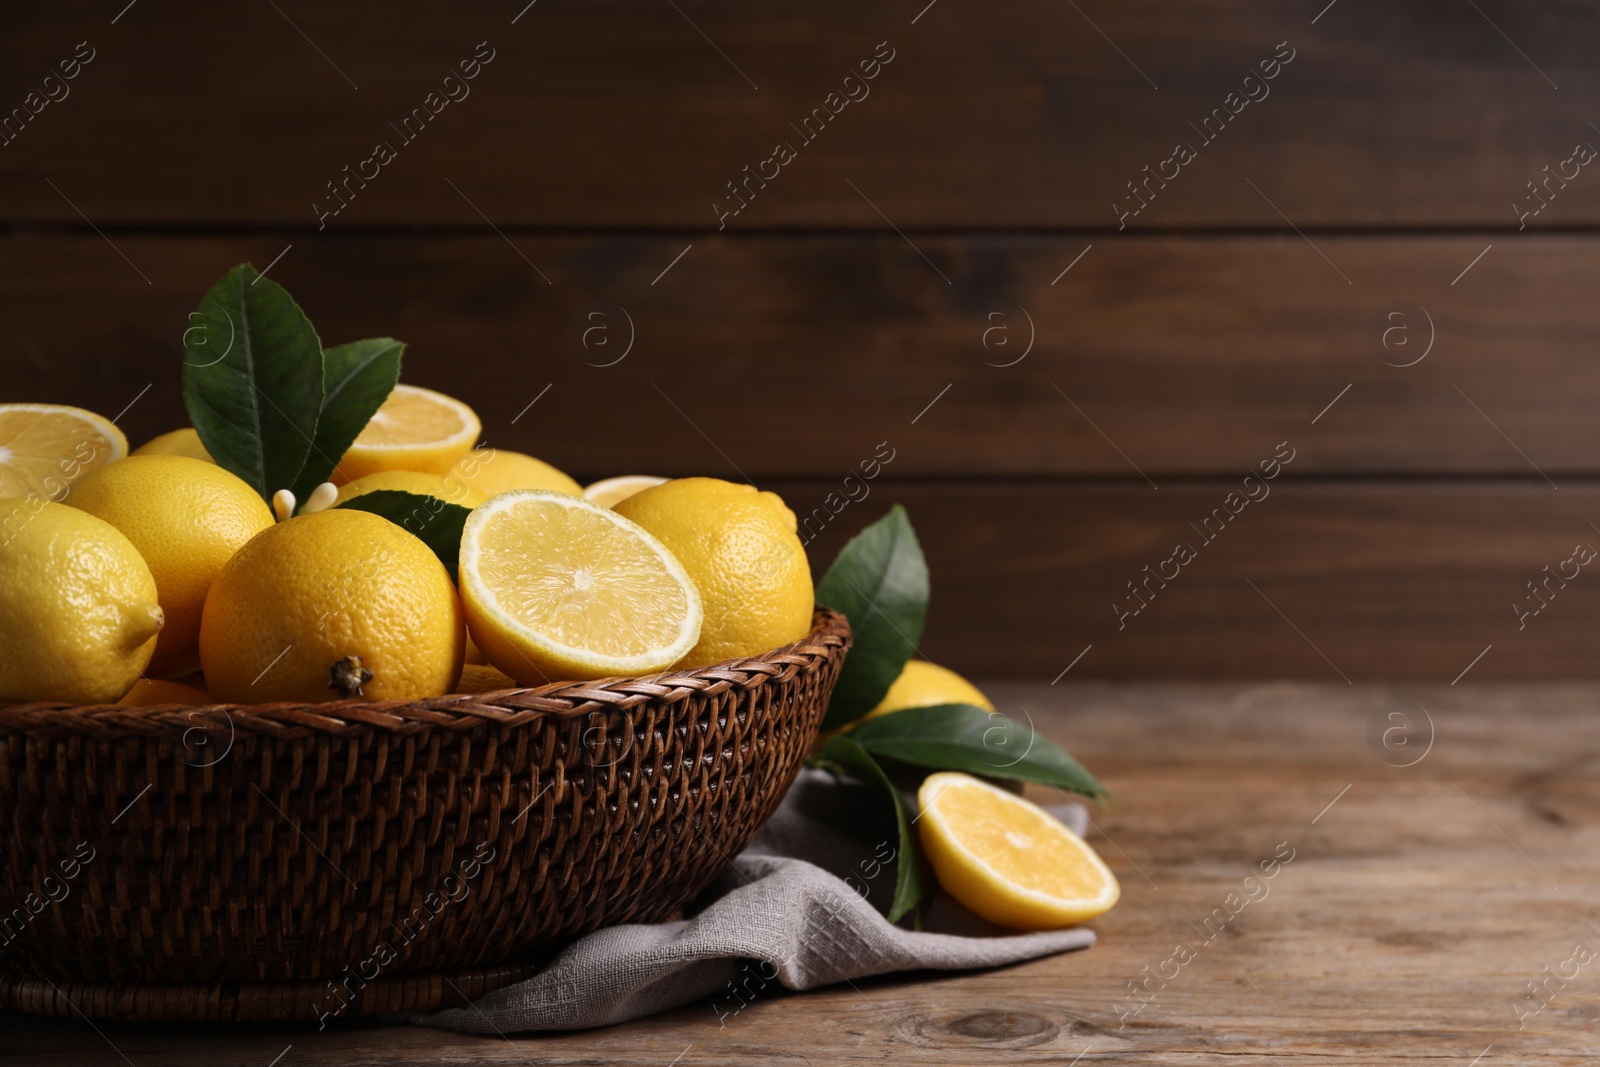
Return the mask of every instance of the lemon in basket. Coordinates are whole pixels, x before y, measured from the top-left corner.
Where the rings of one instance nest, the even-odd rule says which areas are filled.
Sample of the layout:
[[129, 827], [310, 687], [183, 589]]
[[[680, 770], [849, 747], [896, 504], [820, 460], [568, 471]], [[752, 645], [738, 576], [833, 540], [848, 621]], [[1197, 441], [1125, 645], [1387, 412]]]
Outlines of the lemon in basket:
[[201, 625], [199, 651], [208, 690], [219, 702], [326, 701], [361, 696], [373, 700], [418, 700], [451, 692], [461, 670], [465, 641], [460, 603], [445, 567], [423, 542], [398, 525], [376, 515], [354, 509], [331, 509], [278, 522], [251, 540], [230, 559], [210, 589]]
[[578, 483], [564, 472], [541, 460], [523, 453], [491, 448], [481, 448], [472, 451], [456, 463], [451, 475], [487, 497], [518, 489], [543, 489], [579, 495], [583, 491]]
[[706, 616], [699, 641], [682, 662], [686, 668], [762, 654], [802, 638], [809, 632], [814, 609], [814, 592], [807, 556], [791, 524], [792, 515], [775, 494], [758, 492], [753, 486], [698, 477], [673, 480], [619, 500], [613, 509], [657, 536], [680, 561], [699, 588]]
[[153, 574], [128, 538], [110, 524], [83, 511], [35, 498], [0, 500], [0, 701], [55, 701], [90, 704], [115, 702], [129, 690], [149, 662], [164, 621]]
[[109, 522], [132, 541], [155, 578], [166, 621], [147, 672], [154, 678], [190, 673], [198, 668], [198, 642], [202, 610], [211, 584], [231, 556], [251, 538], [273, 524], [273, 515], [259, 495], [242, 479], [213, 463], [176, 455], [149, 454], [132, 456], [86, 474], [72, 489], [65, 503]]
[[174, 455], [211, 462], [215, 462], [213, 458], [200, 440], [197, 431], [190, 426], [159, 435], [134, 450], [131, 455]]
[[112, 422], [90, 411], [62, 405], [19, 403], [0, 404], [0, 499], [34, 496], [57, 501], [64, 497], [71, 484], [90, 470], [127, 456], [128, 446], [125, 436]]
[[669, 479], [650, 475], [623, 475], [597, 481], [583, 488], [582, 495], [587, 499], [608, 507], [613, 507], [621, 501], [646, 489], [662, 484]]
[[484, 502], [488, 496], [468, 485], [454, 475], [441, 475], [405, 470], [380, 471], [360, 478], [339, 487], [335, 502], [341, 504], [348, 500], [371, 492], [389, 490], [428, 496], [471, 509]]
[[482, 427], [477, 416], [467, 404], [432, 390], [399, 383], [375, 413], [340, 460], [332, 480], [338, 485], [384, 470], [408, 470], [444, 475], [473, 448]]
[[1054, 929], [1079, 924], [1108, 911], [1121, 896], [1117, 879], [1090, 846], [1045, 811], [1021, 797], [960, 772], [938, 772], [927, 777], [918, 792], [920, 840], [942, 888], [970, 911], [996, 924], [1022, 930]]
[[470, 513], [462, 534], [459, 562], [460, 589], [472, 638], [493, 665], [523, 685], [534, 686], [560, 680], [649, 673], [670, 667], [696, 645], [702, 627], [701, 597], [685, 568], [661, 542], [631, 521], [582, 497], [548, 490], [518, 490], [496, 496]]

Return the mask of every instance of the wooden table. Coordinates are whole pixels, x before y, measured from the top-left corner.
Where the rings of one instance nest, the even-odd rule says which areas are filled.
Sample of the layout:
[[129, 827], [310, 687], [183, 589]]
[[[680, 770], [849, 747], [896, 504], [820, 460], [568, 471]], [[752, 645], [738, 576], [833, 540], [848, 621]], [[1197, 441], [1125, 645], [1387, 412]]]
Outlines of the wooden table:
[[[0, 1060], [8, 1064], [256, 1065], [563, 1064], [935, 1063], [1140, 1062], [1198, 1064], [1435, 1061], [1463, 1066], [1593, 1061], [1600, 1044], [1600, 688], [1592, 685], [1485, 685], [1455, 688], [1284, 684], [1072, 685], [991, 685], [1001, 708], [1025, 708], [1033, 722], [1084, 760], [1119, 798], [1096, 818], [1091, 839], [1122, 880], [1123, 902], [1095, 925], [1101, 941], [1090, 950], [990, 972], [888, 978], [804, 994], [763, 995], [723, 1028], [705, 1004], [590, 1033], [483, 1038], [406, 1025], [347, 1025], [319, 1033], [313, 1027], [112, 1025], [0, 1015]], [[1292, 853], [1271, 880], [1244, 882], [1262, 860]], [[1596, 958], [1579, 967], [1574, 945], [1591, 945]], [[1542, 998], [1528, 993], [1528, 982], [1545, 982]], [[1154, 973], [1137, 997], [1128, 986]]]

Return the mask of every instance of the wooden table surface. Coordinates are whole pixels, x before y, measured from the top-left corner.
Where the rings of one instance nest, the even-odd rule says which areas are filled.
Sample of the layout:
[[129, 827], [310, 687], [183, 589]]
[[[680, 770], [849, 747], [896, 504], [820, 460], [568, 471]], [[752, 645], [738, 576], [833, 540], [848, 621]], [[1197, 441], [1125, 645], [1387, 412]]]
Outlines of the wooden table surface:
[[[1125, 894], [1115, 911], [1095, 923], [1101, 941], [1090, 950], [988, 972], [887, 978], [803, 994], [764, 994], [723, 1027], [706, 1004], [594, 1032], [483, 1038], [406, 1025], [345, 1025], [319, 1033], [314, 1027], [119, 1025], [0, 1016], [0, 1061], [18, 1064], [248, 1065], [563, 1064], [936, 1063], [1127, 1062], [1205, 1064], [1434, 1061], [1464, 1066], [1593, 1061], [1600, 1040], [1600, 686], [1575, 684], [1454, 687], [1276, 684], [1063, 685], [991, 685], [1000, 707], [1028, 717], [1093, 768], [1119, 799], [1096, 816], [1091, 839], [1120, 878]], [[1273, 855], [1289, 858], [1271, 880], [1244, 881]]]

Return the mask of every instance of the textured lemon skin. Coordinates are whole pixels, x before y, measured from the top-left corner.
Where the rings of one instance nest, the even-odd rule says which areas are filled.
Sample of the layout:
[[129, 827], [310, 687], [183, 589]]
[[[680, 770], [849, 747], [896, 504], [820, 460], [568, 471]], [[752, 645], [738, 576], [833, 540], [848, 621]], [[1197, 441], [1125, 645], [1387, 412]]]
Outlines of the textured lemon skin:
[[946, 668], [921, 660], [913, 659], [908, 661], [881, 701], [863, 718], [871, 718], [905, 709], [959, 703], [975, 705], [989, 711], [995, 710], [993, 705], [984, 694], [959, 674]]
[[392, 490], [430, 496], [471, 509], [484, 502], [487, 496], [454, 475], [442, 475], [413, 471], [394, 470], [379, 472], [362, 477], [339, 488], [336, 503], [341, 504], [350, 499], [375, 491]]
[[[564, 680], [639, 675], [664, 670], [679, 662], [698, 637], [703, 618], [700, 596], [687, 572], [665, 547], [631, 521], [578, 495], [548, 490], [517, 490], [498, 496], [469, 516], [463, 532], [459, 571], [461, 595], [470, 637], [491, 665], [529, 687]], [[590, 512], [627, 531], [621, 535], [649, 543], [649, 550], [680, 590], [686, 602], [677, 640], [662, 648], [654, 648], [632, 655], [611, 655], [563, 644], [541, 629], [520, 630], [516, 621], [497, 604], [497, 596], [481, 572], [493, 563], [491, 526], [519, 507], [552, 507]]]
[[463, 668], [454, 692], [475, 694], [519, 687], [516, 681], [493, 666], [478, 664], [467, 664]]
[[149, 663], [163, 621], [154, 577], [132, 543], [112, 525], [85, 512], [35, 498], [0, 500], [0, 701], [56, 701], [85, 704], [112, 703], [123, 697]]
[[210, 694], [221, 703], [341, 700], [342, 694], [329, 686], [331, 666], [346, 657], [355, 655], [374, 676], [362, 693], [369, 700], [415, 700], [450, 693], [461, 671], [465, 640], [461, 605], [445, 568], [421, 541], [388, 520], [357, 510], [333, 509], [280, 522], [251, 540], [227, 562], [207, 598], [200, 633], [200, 656]]
[[[969, 911], [997, 925], [1024, 931], [1058, 929], [1080, 924], [1107, 912], [1120, 898], [1120, 884], [1088, 845], [1061, 826], [1062, 846], [1081, 850], [1086, 865], [1094, 869], [1104, 880], [1106, 892], [1097, 901], [1057, 902], [1029, 893], [998, 876], [995, 871], [955, 841], [936, 809], [938, 803], [959, 803], [961, 788], [984, 790], [998, 806], [1022, 809], [1045, 819], [1053, 818], [1029, 801], [957, 772], [940, 772], [929, 776], [917, 792], [922, 815], [917, 820], [920, 843], [942, 889]], [[939, 801], [949, 786], [959, 787]]]
[[198, 688], [170, 681], [141, 678], [135, 682], [128, 692], [117, 703], [122, 706], [207, 705], [214, 703], [209, 694]]
[[129, 458], [92, 471], [75, 485], [65, 503], [111, 523], [131, 541], [153, 573], [166, 620], [147, 673], [158, 678], [191, 673], [198, 668], [198, 641], [202, 610], [210, 586], [226, 562], [244, 544], [274, 522], [266, 503], [242, 479], [213, 463], [175, 455], [146, 455]]
[[331, 479], [338, 486], [381, 471], [408, 470], [445, 475], [472, 449], [481, 431], [481, 422], [470, 407], [452, 397], [419, 387], [402, 384], [397, 386], [373, 418], [374, 424], [408, 404], [430, 402], [438, 408], [453, 411], [462, 423], [445, 439], [424, 438], [382, 447], [373, 445], [372, 422], [355, 440], [340, 460]]
[[192, 428], [186, 427], [157, 436], [133, 451], [131, 456], [156, 455], [175, 455], [214, 463], [214, 459], [199, 439], [198, 433]]
[[612, 510], [632, 520], [662, 541], [684, 566], [700, 591], [705, 613], [700, 640], [679, 665], [695, 667], [759, 655], [802, 638], [809, 632], [814, 609], [814, 591], [806, 553], [783, 511], [770, 494], [758, 493], [752, 486], [708, 478], [684, 478], [646, 489], [617, 503]]
[[552, 465], [524, 453], [482, 447], [471, 452], [456, 463], [452, 473], [488, 498], [517, 489], [542, 489], [582, 496], [583, 489], [574, 479]]

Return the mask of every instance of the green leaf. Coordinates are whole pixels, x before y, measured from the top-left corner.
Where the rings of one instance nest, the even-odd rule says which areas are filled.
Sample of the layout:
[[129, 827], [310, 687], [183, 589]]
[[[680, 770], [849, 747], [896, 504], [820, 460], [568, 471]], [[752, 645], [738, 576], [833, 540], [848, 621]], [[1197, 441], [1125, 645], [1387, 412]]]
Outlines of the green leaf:
[[244, 263], [230, 270], [203, 298], [184, 335], [183, 396], [190, 420], [207, 450], [219, 465], [242, 478], [270, 503], [273, 493], [296, 484], [312, 445], [324, 393], [322, 348], [311, 323], [285, 290]]
[[1020, 723], [1002, 714], [967, 704], [949, 704], [907, 709], [859, 722], [847, 736], [870, 755], [939, 770], [961, 771], [984, 777], [1040, 783], [1098, 799], [1110, 796], [1095, 778], [1075, 759], [1028, 724]]
[[919, 910], [932, 897], [936, 884], [927, 869], [902, 795], [872, 756], [848, 736], [836, 735], [827, 742], [812, 762], [838, 774], [848, 773], [877, 785], [891, 800], [895, 811], [899, 837], [895, 894], [886, 918], [893, 924], [915, 908]]
[[816, 589], [816, 602], [844, 613], [850, 623], [854, 638], [822, 723], [822, 730], [836, 729], [863, 716], [881, 700], [915, 649], [924, 625], [930, 592], [928, 570], [914, 531], [903, 508], [896, 504], [884, 518], [866, 528], [844, 547]]
[[404, 343], [390, 338], [375, 338], [344, 344], [322, 351], [323, 397], [312, 446], [298, 477], [291, 488], [298, 502], [303, 503], [318, 484], [329, 480], [339, 460], [392, 391], [399, 379]]
[[471, 511], [467, 508], [430, 496], [395, 490], [377, 490], [345, 501], [337, 506], [341, 508], [366, 511], [380, 516], [402, 527], [422, 540], [446, 566], [453, 580], [457, 577], [460, 541], [464, 524]]

